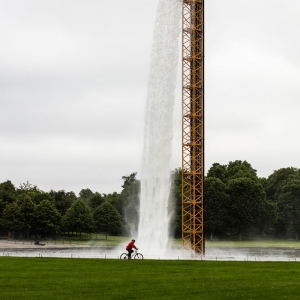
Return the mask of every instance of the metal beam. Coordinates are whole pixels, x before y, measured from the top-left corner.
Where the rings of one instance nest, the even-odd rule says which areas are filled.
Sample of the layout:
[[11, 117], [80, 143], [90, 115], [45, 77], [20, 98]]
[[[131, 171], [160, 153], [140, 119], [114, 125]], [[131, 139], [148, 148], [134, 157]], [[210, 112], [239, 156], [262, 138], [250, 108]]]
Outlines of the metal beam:
[[182, 35], [182, 245], [185, 252], [203, 255], [205, 254], [204, 222], [204, 0], [183, 0]]

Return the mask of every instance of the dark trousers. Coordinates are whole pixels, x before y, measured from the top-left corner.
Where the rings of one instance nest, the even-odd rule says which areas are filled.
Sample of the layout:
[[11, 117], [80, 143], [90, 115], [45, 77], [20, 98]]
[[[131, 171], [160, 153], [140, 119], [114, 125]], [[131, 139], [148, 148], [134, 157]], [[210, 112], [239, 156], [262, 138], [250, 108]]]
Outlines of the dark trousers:
[[131, 259], [131, 253], [134, 251], [131, 249], [126, 250], [128, 251], [128, 258]]

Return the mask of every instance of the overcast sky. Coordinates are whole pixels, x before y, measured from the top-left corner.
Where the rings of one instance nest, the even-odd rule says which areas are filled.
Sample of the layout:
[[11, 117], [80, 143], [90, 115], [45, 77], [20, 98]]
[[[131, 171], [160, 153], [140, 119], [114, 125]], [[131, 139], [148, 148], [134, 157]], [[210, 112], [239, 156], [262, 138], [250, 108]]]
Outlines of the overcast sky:
[[[0, 182], [10, 180], [17, 186], [28, 181], [45, 191], [63, 189], [78, 193], [83, 187], [102, 193], [121, 192], [122, 176], [140, 171], [143, 142], [144, 110], [146, 100], [153, 32], [158, 0], [116, 0], [112, 1], [96, 0], [0, 0]], [[206, 145], [205, 156], [206, 172], [215, 161], [224, 164], [236, 159], [247, 160], [257, 171], [259, 176], [267, 178], [274, 170], [284, 167], [300, 167], [300, 143], [299, 139], [300, 117], [300, 0], [294, 0], [226, 0], [206, 0], [205, 9], [205, 122]], [[174, 125], [173, 168], [181, 166], [181, 73], [179, 60]]]

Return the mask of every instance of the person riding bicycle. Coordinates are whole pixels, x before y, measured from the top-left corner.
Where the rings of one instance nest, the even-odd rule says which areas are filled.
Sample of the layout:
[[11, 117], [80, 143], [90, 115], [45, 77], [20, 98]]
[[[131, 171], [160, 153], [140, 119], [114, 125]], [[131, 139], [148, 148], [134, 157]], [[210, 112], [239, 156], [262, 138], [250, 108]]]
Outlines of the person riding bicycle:
[[133, 238], [132, 240], [126, 247], [127, 252], [128, 250], [128, 259], [131, 259], [131, 253], [133, 252], [132, 248], [136, 249], [137, 251], [138, 249], [138, 247], [137, 249], [135, 245], [135, 241]]

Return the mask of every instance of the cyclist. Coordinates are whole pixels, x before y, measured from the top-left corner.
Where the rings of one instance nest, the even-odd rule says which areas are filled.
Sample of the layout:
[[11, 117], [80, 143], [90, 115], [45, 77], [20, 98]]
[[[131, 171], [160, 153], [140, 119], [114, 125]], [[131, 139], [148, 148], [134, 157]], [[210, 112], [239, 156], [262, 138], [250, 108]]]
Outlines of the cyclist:
[[135, 243], [135, 239], [131, 239], [133, 240], [126, 246], [126, 250], [128, 251], [128, 259], [131, 259], [131, 253], [133, 252], [132, 248], [136, 249], [137, 250], [139, 249], [137, 248], [136, 248]]

